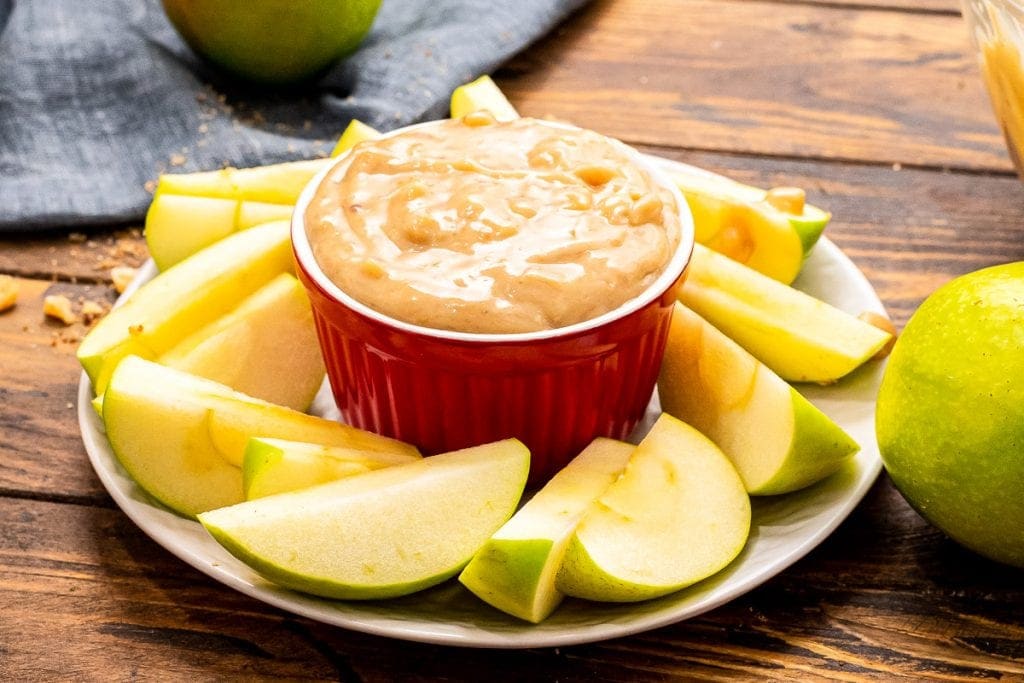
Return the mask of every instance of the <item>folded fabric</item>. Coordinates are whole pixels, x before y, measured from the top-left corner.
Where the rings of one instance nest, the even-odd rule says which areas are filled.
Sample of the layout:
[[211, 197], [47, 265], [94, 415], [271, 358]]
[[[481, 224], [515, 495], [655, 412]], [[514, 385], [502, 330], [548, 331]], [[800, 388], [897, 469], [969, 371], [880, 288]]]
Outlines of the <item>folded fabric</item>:
[[587, 0], [501, 0], [484, 3], [473, 0], [385, 0], [370, 35], [357, 52], [339, 64], [317, 82], [300, 90], [274, 93], [245, 86], [212, 72], [188, 50], [166, 19], [158, 0], [0, 0], [0, 232], [24, 232], [117, 224], [141, 220], [150, 201], [152, 182], [163, 171], [181, 172], [271, 163], [326, 154], [352, 117], [384, 130], [444, 115], [452, 88], [490, 71], [551, 28]]

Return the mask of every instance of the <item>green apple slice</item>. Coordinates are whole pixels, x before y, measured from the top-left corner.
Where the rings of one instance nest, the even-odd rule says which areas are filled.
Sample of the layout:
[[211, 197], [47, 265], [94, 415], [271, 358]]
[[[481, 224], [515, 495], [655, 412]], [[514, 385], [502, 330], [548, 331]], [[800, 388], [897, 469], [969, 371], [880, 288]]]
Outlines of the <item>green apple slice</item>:
[[452, 94], [450, 106], [451, 118], [458, 118], [474, 112], [486, 110], [498, 121], [511, 121], [519, 118], [519, 114], [498, 87], [488, 75], [484, 75], [474, 81], [457, 87]]
[[231, 199], [195, 196], [176, 195], [158, 192], [154, 197], [146, 216], [145, 225], [145, 236], [149, 253], [160, 270], [164, 271], [196, 252], [235, 232], [235, 223], [239, 201]]
[[376, 452], [372, 454], [356, 449], [260, 437], [254, 437], [249, 439], [244, 455], [242, 467], [243, 490], [246, 500], [307, 488], [344, 477], [390, 466], [412, 462], [420, 459], [418, 455], [404, 452]]
[[529, 452], [520, 442], [511, 439], [378, 470], [299, 491], [263, 498], [199, 515], [199, 520], [220, 544], [265, 577], [285, 587], [325, 597], [344, 599], [371, 599], [401, 596], [432, 586], [456, 574], [484, 542], [513, 514], [524, 489], [529, 467]]
[[751, 515], [750, 500], [733, 465], [709, 439], [676, 418], [663, 414], [633, 453], [623, 473], [586, 511], [567, 547], [557, 578], [557, 587], [566, 594], [597, 601], [633, 602], [658, 597], [678, 590], [714, 574], [730, 563], [740, 552], [748, 539]]
[[290, 219], [294, 206], [224, 198], [169, 194], [159, 191], [154, 198], [147, 213], [145, 225], [145, 236], [148, 249], [158, 268], [163, 271], [195, 253], [235, 232], [268, 222]]
[[835, 472], [859, 447], [851, 437], [792, 387], [741, 347], [693, 312], [676, 304], [658, 384], [659, 394], [663, 410], [693, 426], [716, 443], [731, 460], [750, 495], [767, 495], [787, 493], [812, 484]]
[[167, 352], [187, 336], [228, 312], [243, 299], [281, 273], [293, 269], [288, 222], [277, 222], [232, 235], [169, 269], [141, 287], [121, 306], [115, 308], [88, 333], [77, 350], [77, 357], [91, 380], [96, 394], [103, 393], [110, 373], [120, 359], [130, 354], [154, 359]]
[[370, 126], [356, 119], [352, 119], [349, 124], [343, 132], [331, 153], [331, 157], [337, 157], [351, 149], [357, 144], [364, 141], [379, 138], [382, 134]]
[[241, 469], [246, 443], [251, 436], [262, 436], [293, 440], [312, 439], [320, 443], [376, 453], [418, 454], [413, 446], [247, 396], [229, 387], [130, 355], [117, 364], [103, 398], [103, 419], [108, 439], [120, 463], [142, 488], [173, 510], [188, 515], [244, 501]]
[[158, 362], [226, 385], [248, 395], [299, 410], [306, 410], [322, 384], [325, 372], [309, 302], [301, 283], [291, 274], [283, 273], [241, 302], [238, 307], [192, 334], [159, 358]]
[[294, 210], [294, 204], [279, 204], [251, 201], [241, 201], [238, 206], [238, 210], [234, 224], [234, 231], [243, 230], [269, 222], [290, 219]]
[[715, 183], [702, 179], [698, 182], [690, 182], [691, 176], [677, 174], [675, 180], [686, 199], [693, 216], [696, 241], [776, 280], [788, 284], [795, 280], [801, 269], [804, 256], [803, 245], [796, 231], [783, 213], [763, 200], [749, 201], [728, 193], [729, 182]]
[[807, 294], [778, 282], [701, 245], [696, 244], [685, 282], [678, 295], [682, 302], [732, 339], [787, 381], [829, 383], [837, 381], [870, 359], [890, 341], [890, 334]]
[[567, 545], [583, 513], [611, 484], [622, 472], [636, 446], [615, 440], [600, 438], [594, 441], [541, 489], [504, 525], [481, 548], [459, 576], [459, 581], [480, 598], [501, 611], [537, 624], [551, 614], [562, 600], [563, 594], [555, 587], [555, 580]]
[[276, 204], [294, 205], [303, 189], [317, 173], [332, 163], [332, 159], [315, 159], [239, 169], [229, 168], [213, 171], [182, 174], [166, 174], [159, 177], [157, 192], [178, 195], [186, 195], [252, 201]]
[[799, 237], [804, 255], [808, 254], [817, 242], [832, 217], [830, 213], [804, 201], [804, 192], [798, 189], [799, 201], [780, 201], [783, 197], [792, 196], [794, 188], [775, 188], [767, 190], [743, 184], [724, 177], [716, 177], [704, 174], [677, 172], [671, 174], [691, 205], [703, 195], [748, 204], [754, 204], [769, 207], [783, 214]]

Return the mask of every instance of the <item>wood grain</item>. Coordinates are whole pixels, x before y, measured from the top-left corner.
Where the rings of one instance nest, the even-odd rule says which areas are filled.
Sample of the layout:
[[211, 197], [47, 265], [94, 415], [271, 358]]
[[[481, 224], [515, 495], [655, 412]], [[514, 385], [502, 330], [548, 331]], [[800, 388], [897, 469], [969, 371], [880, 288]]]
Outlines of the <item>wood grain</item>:
[[0, 678], [7, 680], [112, 680], [235, 676], [263, 680], [274, 678], [364, 680], [478, 680], [483, 672], [492, 680], [635, 681], [678, 677], [724, 680], [736, 677], [789, 681], [803, 673], [828, 673], [844, 680], [890, 679], [899, 676], [915, 679], [967, 680], [1004, 675], [1024, 675], [1024, 632], [1014, 608], [1024, 596], [1016, 573], [963, 552], [924, 523], [883, 479], [838, 533], [804, 561], [748, 596], [699, 618], [638, 636], [598, 644], [520, 652], [474, 651], [398, 642], [317, 624], [253, 601], [199, 574], [149, 541], [117, 509], [0, 498], [0, 645]]
[[512, 62], [498, 80], [524, 115], [552, 115], [634, 143], [714, 151], [891, 164], [1009, 171], [1010, 163], [992, 115], [962, 20], [957, 16], [831, 6], [759, 2], [617, 0], [596, 4], [541, 44]]

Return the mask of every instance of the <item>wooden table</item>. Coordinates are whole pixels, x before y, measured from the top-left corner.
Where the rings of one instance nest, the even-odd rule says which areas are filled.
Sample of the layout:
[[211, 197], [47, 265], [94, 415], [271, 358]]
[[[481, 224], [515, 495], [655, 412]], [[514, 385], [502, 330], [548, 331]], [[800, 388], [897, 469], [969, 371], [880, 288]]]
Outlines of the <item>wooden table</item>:
[[[90, 468], [80, 438], [74, 406], [79, 369], [72, 352], [81, 329], [43, 320], [42, 295], [57, 291], [86, 299], [109, 298], [107, 252], [139, 247], [139, 234], [96, 231], [86, 243], [69, 240], [65, 230], [46, 239], [0, 241], [0, 272], [18, 276], [23, 287], [18, 306], [0, 319], [0, 680], [55, 680], [314, 678], [355, 680], [662, 680], [672, 678], [954, 679], [1024, 677], [1024, 575], [961, 550], [913, 513], [884, 474], [852, 516], [810, 556], [750, 594], [699, 618], [640, 635], [592, 645], [525, 651], [479, 651], [415, 644], [355, 633], [292, 616], [225, 588], [181, 563], [139, 531], [112, 503]], [[828, 233], [863, 270], [901, 326], [928, 293], [956, 274], [1024, 257], [1024, 188], [1013, 174], [954, 0], [802, 0], [621, 0], [592, 4], [502, 70], [497, 80], [524, 114], [561, 117], [626, 140], [644, 150], [703, 166], [761, 186], [797, 184], [836, 215]]]

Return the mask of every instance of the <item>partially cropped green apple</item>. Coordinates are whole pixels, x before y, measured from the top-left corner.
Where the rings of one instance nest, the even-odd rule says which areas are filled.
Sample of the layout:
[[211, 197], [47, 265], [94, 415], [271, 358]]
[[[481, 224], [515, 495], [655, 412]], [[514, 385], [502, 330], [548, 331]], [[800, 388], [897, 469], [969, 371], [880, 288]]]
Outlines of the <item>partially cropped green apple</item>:
[[170, 21], [193, 50], [224, 70], [251, 81], [273, 84], [287, 84], [315, 77], [340, 58], [352, 53], [370, 30], [381, 0], [262, 0], [255, 2], [240, 0], [163, 0], [164, 9]]
[[732, 461], [751, 495], [770, 495], [786, 493], [808, 486], [835, 472], [860, 447], [848, 434], [792, 387], [741, 347], [695, 313], [677, 303], [674, 313], [658, 384], [662, 409], [696, 428], [715, 442]]
[[303, 287], [292, 274], [282, 273], [240, 303], [236, 308], [192, 334], [156, 360], [161, 363], [226, 385], [247, 395], [298, 410], [307, 410], [323, 381], [325, 372], [308, 298]]
[[598, 438], [557, 474], [484, 544], [459, 576], [459, 581], [480, 598], [497, 608], [521, 619], [537, 623], [548, 617], [564, 597], [555, 584], [565, 549], [583, 514], [623, 471], [636, 446], [611, 439]]
[[201, 514], [198, 518], [218, 542], [265, 577], [286, 587], [326, 597], [345, 599], [375, 599], [403, 595], [432, 586], [456, 574], [479, 548], [515, 511], [527, 479], [530, 453], [519, 441], [509, 439], [354, 476], [300, 491], [272, 496]]
[[985, 269], [955, 279], [932, 294], [914, 314], [893, 349], [878, 395], [876, 422], [879, 448], [884, 464], [898, 489], [923, 516], [964, 546], [993, 559], [1024, 568], [1024, 308], [1024, 261]]
[[147, 283], [128, 298], [124, 305], [115, 308], [88, 333], [77, 350], [77, 356], [98, 394], [104, 391], [110, 374], [120, 359], [131, 354], [152, 360], [169, 351], [186, 337], [217, 319], [238, 305], [245, 298], [281, 273], [291, 271], [293, 266], [288, 222], [267, 224], [229, 237], [181, 262]]
[[557, 588], [568, 595], [599, 601], [631, 602], [649, 599], [673, 592], [713, 575], [731, 562], [742, 550], [750, 533], [751, 505], [742, 481], [730, 461], [709, 439], [690, 426], [664, 413], [633, 453], [622, 475], [588, 508], [568, 544], [556, 582]]
[[827, 383], [840, 379], [870, 359], [891, 340], [892, 335], [805, 293], [774, 280], [725, 256], [697, 244], [694, 250], [687, 277], [678, 297], [682, 302], [742, 346], [785, 380]]
[[115, 367], [102, 402], [104, 428], [116, 457], [140, 487], [172, 509], [188, 515], [244, 501], [241, 467], [247, 442], [253, 436], [310, 441], [374, 453], [393, 452], [417, 455], [415, 447], [334, 421], [308, 415], [241, 394], [221, 384], [130, 355]]
[[246, 500], [250, 500], [286, 492], [299, 490], [354, 475], [389, 466], [413, 462], [421, 458], [418, 454], [401, 451], [367, 453], [365, 450], [263, 437], [251, 437], [248, 442], [242, 465], [243, 490]]

